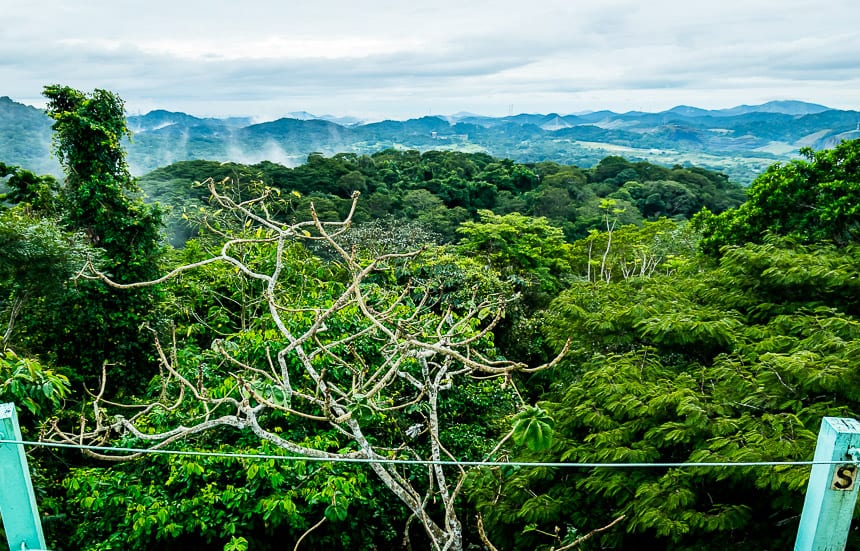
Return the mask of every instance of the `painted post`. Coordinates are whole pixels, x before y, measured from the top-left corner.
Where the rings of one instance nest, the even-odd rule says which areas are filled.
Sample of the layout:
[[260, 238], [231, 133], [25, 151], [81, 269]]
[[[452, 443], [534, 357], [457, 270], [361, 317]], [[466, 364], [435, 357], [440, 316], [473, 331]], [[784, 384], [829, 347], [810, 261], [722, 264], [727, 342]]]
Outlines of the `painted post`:
[[825, 417], [822, 421], [814, 457], [815, 462], [845, 462], [833, 464], [813, 464], [794, 551], [843, 551], [846, 545], [860, 484], [857, 480], [858, 472], [858, 455], [860, 451], [860, 422], [853, 419]]
[[[0, 443], [0, 514], [10, 550], [14, 551], [25, 550], [45, 550], [46, 546], [23, 445], [19, 444]], [[22, 441], [22, 437], [14, 404], [0, 404], [0, 440]]]

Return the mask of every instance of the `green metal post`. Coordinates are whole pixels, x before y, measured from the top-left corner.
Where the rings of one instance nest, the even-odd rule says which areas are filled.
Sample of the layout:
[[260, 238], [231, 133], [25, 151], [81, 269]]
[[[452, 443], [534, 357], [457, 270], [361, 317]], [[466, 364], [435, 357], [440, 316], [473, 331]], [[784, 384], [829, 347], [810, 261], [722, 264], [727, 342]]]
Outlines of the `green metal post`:
[[815, 462], [845, 462], [836, 464], [814, 464], [812, 468], [794, 551], [844, 551], [860, 485], [857, 481], [858, 469], [857, 461], [860, 450], [860, 422], [852, 419], [825, 417], [822, 421], [814, 457]]
[[[45, 550], [46, 546], [42, 529], [23, 445], [19, 444], [0, 443], [0, 515], [9, 545], [10, 551], [29, 550]], [[14, 404], [0, 404], [0, 440], [22, 441], [22, 437]]]

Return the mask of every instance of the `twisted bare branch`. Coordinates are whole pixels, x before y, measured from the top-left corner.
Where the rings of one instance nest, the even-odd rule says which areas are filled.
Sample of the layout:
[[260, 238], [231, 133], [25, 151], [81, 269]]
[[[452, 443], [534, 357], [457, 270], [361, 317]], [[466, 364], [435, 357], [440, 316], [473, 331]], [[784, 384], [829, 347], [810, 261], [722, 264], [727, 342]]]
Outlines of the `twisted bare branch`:
[[[208, 358], [215, 358], [214, 375], [204, 375], [204, 365], [181, 365], [175, 331], [171, 334], [172, 350], [166, 351], [157, 332], [152, 330], [162, 375], [160, 396], [128, 417], [108, 414], [116, 406], [104, 399], [104, 384], [93, 397], [91, 415], [82, 417], [78, 430], [65, 432], [55, 425], [48, 437], [65, 442], [107, 442], [121, 435], [158, 450], [176, 442], [221, 426], [250, 432], [291, 454], [330, 459], [345, 458], [385, 459], [396, 453], [420, 454], [406, 443], [395, 449], [376, 447], [356, 413], [360, 410], [390, 414], [421, 404], [426, 428], [414, 432], [429, 452], [426, 478], [405, 475], [392, 465], [374, 461], [370, 467], [388, 489], [410, 509], [411, 517], [420, 521], [435, 549], [462, 550], [462, 528], [454, 506], [467, 472], [462, 466], [441, 466], [442, 457], [457, 461], [443, 444], [444, 427], [440, 426], [439, 401], [456, 379], [475, 376], [508, 377], [515, 371], [531, 372], [552, 367], [566, 354], [569, 342], [555, 359], [537, 368], [504, 359], [490, 359], [493, 351], [486, 345], [512, 299], [492, 294], [460, 308], [442, 306], [429, 289], [416, 289], [411, 281], [392, 289], [372, 282], [394, 263], [414, 262], [424, 251], [382, 254], [364, 261], [338, 243], [337, 238], [350, 228], [359, 195], [355, 192], [347, 218], [339, 222], [322, 222], [311, 204], [310, 220], [287, 224], [272, 218], [266, 205], [272, 191], [242, 201], [229, 196], [211, 179], [206, 181], [213, 203], [242, 222], [238, 237], [204, 221], [224, 242], [212, 257], [172, 269], [162, 277], [146, 282], [118, 283], [88, 262], [76, 277], [99, 280], [114, 289], [129, 289], [166, 283], [184, 273], [218, 263], [231, 267], [242, 278], [257, 282], [254, 307], [278, 337], [267, 341], [263, 359], [246, 356], [226, 339], [213, 342]], [[333, 250], [348, 279], [325, 301], [310, 305], [286, 292], [289, 243], [315, 241]], [[331, 427], [350, 439], [350, 452], [319, 450], [283, 437], [265, 421], [271, 411]], [[166, 430], [140, 429], [154, 413], [176, 415], [182, 421]], [[268, 247], [267, 262], [253, 262], [253, 247]], [[129, 459], [100, 454], [94, 455], [109, 460]], [[360, 354], [361, 347], [374, 349], [370, 356]], [[206, 377], [219, 377], [217, 388]], [[493, 457], [510, 434], [487, 457]], [[258, 237], [249, 237], [253, 228], [259, 229]]]

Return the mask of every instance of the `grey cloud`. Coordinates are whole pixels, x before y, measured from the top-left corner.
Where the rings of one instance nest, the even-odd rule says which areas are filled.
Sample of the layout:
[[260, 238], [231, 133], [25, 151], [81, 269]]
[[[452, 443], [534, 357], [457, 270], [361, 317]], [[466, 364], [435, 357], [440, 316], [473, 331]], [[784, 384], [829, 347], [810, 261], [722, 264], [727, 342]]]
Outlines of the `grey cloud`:
[[0, 49], [0, 59], [11, 60], [2, 64], [20, 68], [40, 66], [38, 73], [45, 75], [56, 73], [58, 77], [70, 76], [66, 68], [73, 68], [77, 75], [86, 74], [91, 78], [113, 83], [134, 80], [133, 87], [140, 90], [193, 82], [217, 82], [232, 90], [240, 86], [250, 85], [271, 88], [354, 86], [370, 86], [391, 85], [402, 79], [445, 79], [493, 74], [530, 63], [531, 58], [523, 55], [499, 55], [487, 48], [478, 53], [465, 49], [442, 53], [423, 54], [415, 52], [378, 55], [355, 59], [285, 59], [197, 61], [144, 53], [131, 46], [103, 49], [86, 46], [71, 46], [54, 52]]
[[[0, 23], [0, 69], [5, 77], [0, 93], [17, 99], [37, 97], [43, 85], [58, 81], [85, 89], [99, 87], [117, 90], [129, 104], [152, 104], [186, 110], [196, 104], [217, 111], [219, 103], [234, 114], [255, 114], [251, 109], [276, 108], [290, 102], [292, 111], [312, 105], [337, 115], [346, 106], [377, 106], [400, 112], [441, 104], [453, 106], [453, 110], [474, 109], [477, 102], [545, 102], [543, 111], [564, 110], [556, 103], [581, 101], [583, 97], [622, 98], [639, 91], [686, 91], [685, 104], [732, 89], [738, 103], [749, 103], [742, 87], [759, 94], [761, 88], [813, 90], [818, 81], [853, 86], [860, 67], [860, 36], [854, 28], [860, 7], [854, 0], [825, 0], [813, 9], [803, 0], [731, 0], [703, 5], [685, 0], [655, 0], [646, 4], [632, 0], [579, 1], [543, 0], [536, 2], [439, 0], [432, 5], [387, 2], [355, 3], [327, 0], [305, 3], [255, 1], [237, 8], [235, 2], [211, 0], [203, 12], [195, 4], [154, 0], [133, 15], [125, 3], [96, 1], [79, 3], [51, 0], [11, 6]], [[350, 39], [356, 37], [384, 39], [392, 44], [391, 51], [351, 58], [195, 60], [144, 51], [144, 40], [204, 37], [237, 42], [270, 36]], [[803, 98], [827, 104], [828, 86], [821, 86], [817, 97]], [[56, 43], [57, 39], [93, 39], [92, 43]], [[103, 47], [110, 40], [118, 41], [118, 47]], [[620, 110], [626, 106], [596, 105]]]

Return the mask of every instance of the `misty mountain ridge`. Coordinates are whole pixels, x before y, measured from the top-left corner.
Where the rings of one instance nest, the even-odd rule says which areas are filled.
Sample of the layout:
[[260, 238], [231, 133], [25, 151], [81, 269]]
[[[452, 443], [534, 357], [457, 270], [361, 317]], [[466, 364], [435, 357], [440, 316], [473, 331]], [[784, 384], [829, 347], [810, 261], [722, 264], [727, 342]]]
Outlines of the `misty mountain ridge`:
[[164, 110], [154, 110], [142, 115], [131, 115], [127, 117], [129, 129], [134, 133], [141, 133], [160, 129], [173, 125], [223, 125], [231, 127], [243, 127], [254, 123], [254, 119], [250, 117], [204, 118], [200, 118], [181, 112], [176, 112]]
[[[553, 120], [562, 127], [596, 122], [609, 118], [672, 114], [687, 118], [707, 116], [724, 117], [735, 116], [753, 113], [778, 113], [790, 115], [803, 115], [819, 113], [833, 109], [822, 105], [792, 100], [772, 101], [759, 105], [743, 105], [725, 109], [709, 110], [683, 105], [676, 106], [665, 111], [655, 113], [639, 111], [632, 111], [621, 113], [609, 110], [591, 111], [561, 115], [557, 113], [543, 114], [529, 114], [525, 113], [504, 117], [493, 117], [465, 112], [449, 115], [427, 116], [449, 121], [453, 123], [462, 122], [491, 125], [500, 122], [530, 123], [542, 126], [549, 120]], [[249, 117], [215, 118], [199, 118], [185, 113], [162, 110], [154, 110], [142, 115], [133, 115], [128, 117], [129, 125], [133, 132], [156, 130], [168, 124], [182, 124], [199, 123], [204, 124], [208, 121], [219, 121], [230, 126], [248, 126], [254, 123], [255, 118]], [[340, 117], [332, 115], [317, 116], [306, 111], [295, 111], [273, 120], [292, 119], [305, 121], [314, 120], [323, 120], [344, 126], [364, 125], [399, 119], [385, 119], [385, 121], [371, 121], [353, 117]], [[8, 96], [0, 99], [12, 101]]]
[[[735, 181], [746, 184], [773, 162], [795, 158], [802, 147], [820, 149], [834, 146], [842, 140], [860, 137], [860, 112], [833, 109], [817, 104], [798, 101], [774, 101], [759, 105], [743, 105], [726, 109], [710, 110], [682, 105], [657, 113], [634, 111], [620, 113], [604, 110], [574, 114], [519, 114], [496, 118], [463, 112], [447, 116], [427, 116], [406, 120], [361, 121], [350, 117], [318, 116], [301, 110], [275, 120], [261, 123], [251, 117], [203, 118], [180, 112], [157, 110], [127, 117], [133, 136], [128, 145], [129, 164], [136, 175], [179, 161], [197, 159], [254, 163], [266, 160], [290, 166], [302, 165], [310, 153], [334, 154], [339, 153], [369, 154], [388, 148], [426, 150], [435, 149], [480, 152], [521, 162], [551, 161], [589, 168], [610, 154], [667, 165], [695, 165], [727, 173]], [[59, 174], [59, 167], [50, 154], [51, 120], [40, 110], [2, 96], [0, 100], [0, 162], [19, 165], [38, 172]]]

